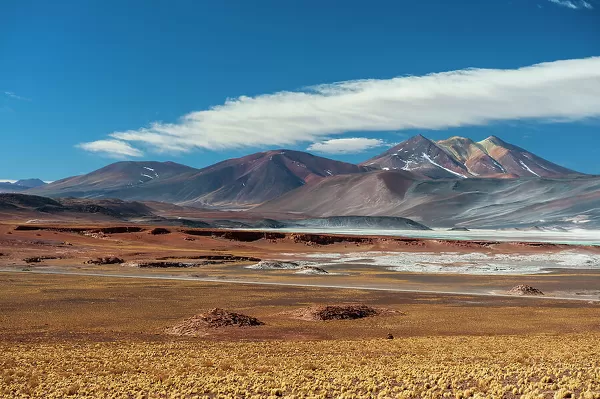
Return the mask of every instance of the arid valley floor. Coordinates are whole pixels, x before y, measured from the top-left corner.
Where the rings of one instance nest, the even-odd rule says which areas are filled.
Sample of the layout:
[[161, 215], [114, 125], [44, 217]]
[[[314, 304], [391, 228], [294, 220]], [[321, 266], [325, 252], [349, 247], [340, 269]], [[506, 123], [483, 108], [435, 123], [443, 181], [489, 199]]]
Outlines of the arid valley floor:
[[[66, 398], [70, 397], [141, 398], [315, 397], [450, 398], [600, 398], [600, 271], [595, 263], [600, 248], [548, 244], [342, 236], [171, 228], [161, 231], [148, 226], [20, 224], [13, 221], [0, 225], [0, 396], [10, 398]], [[546, 256], [558, 263], [574, 258], [583, 260], [579, 267], [555, 267], [532, 274], [449, 272], [469, 260], [516, 262], [538, 262]], [[217, 307], [257, 318], [263, 325], [244, 327], [200, 327], [191, 334], [173, 334], [174, 326]], [[375, 316], [352, 320], [320, 320], [304, 317], [309, 309], [330, 305], [368, 306], [378, 311]], [[429, 273], [394, 269], [378, 263], [380, 254], [393, 258], [395, 254], [427, 264], [430, 254], [446, 254], [445, 272]], [[543, 290], [544, 296], [510, 296], [506, 292], [521, 283]], [[280, 260], [296, 266], [291, 268], [251, 268], [261, 260]], [[93, 264], [97, 258], [117, 259], [121, 264]]]

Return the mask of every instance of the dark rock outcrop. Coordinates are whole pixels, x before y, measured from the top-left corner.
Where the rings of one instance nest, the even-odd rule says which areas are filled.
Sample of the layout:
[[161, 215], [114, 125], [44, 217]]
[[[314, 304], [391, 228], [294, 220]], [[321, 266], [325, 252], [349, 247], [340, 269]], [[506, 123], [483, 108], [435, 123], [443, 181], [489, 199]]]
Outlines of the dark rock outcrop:
[[239, 313], [232, 312], [218, 308], [214, 308], [208, 312], [194, 316], [185, 320], [181, 323], [171, 328], [167, 329], [167, 333], [176, 335], [187, 336], [193, 336], [201, 334], [207, 329], [213, 329], [227, 327], [252, 327], [264, 325], [265, 324], [256, 318]]
[[378, 313], [376, 309], [365, 305], [330, 305], [326, 306], [320, 306], [313, 309], [310, 311], [315, 320], [338, 320], [357, 319], [374, 316]]
[[150, 232], [150, 234], [155, 235], [159, 235], [170, 234], [171, 232], [171, 231], [165, 228], [158, 227], [153, 229]]
[[125, 262], [122, 258], [120, 258], [113, 256], [109, 256], [105, 257], [101, 257], [94, 259], [89, 260], [84, 263], [91, 264], [102, 265], [117, 264], [121, 264]]

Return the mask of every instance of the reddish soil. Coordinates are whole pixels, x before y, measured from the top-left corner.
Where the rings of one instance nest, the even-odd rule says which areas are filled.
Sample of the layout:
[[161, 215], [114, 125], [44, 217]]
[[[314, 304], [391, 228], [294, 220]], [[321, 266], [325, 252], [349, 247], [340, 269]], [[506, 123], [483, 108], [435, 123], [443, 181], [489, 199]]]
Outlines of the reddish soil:
[[81, 233], [85, 232], [110, 234], [129, 233], [134, 233], [143, 231], [146, 229], [138, 226], [116, 226], [96, 228], [92, 227], [65, 227], [53, 226], [31, 225], [19, 225], [14, 228], [15, 231], [41, 231], [72, 232]]
[[[43, 242], [44, 238], [67, 237], [71, 239], [60, 243], [66, 245], [71, 244], [74, 237], [91, 237], [85, 242], [92, 242], [96, 239], [103, 238], [110, 239], [112, 234], [118, 234], [119, 239], [147, 244], [159, 243], [174, 248], [198, 248], [209, 244], [214, 246], [216, 240], [221, 242], [218, 246], [233, 249], [242, 247], [232, 243], [253, 243], [252, 248], [261, 252], [281, 251], [282, 247], [293, 248], [298, 244], [311, 247], [342, 246], [350, 245], [363, 247], [370, 250], [400, 250], [404, 251], [408, 248], [415, 251], [434, 251], [451, 249], [458, 252], [476, 250], [514, 253], [545, 252], [579, 249], [600, 252], [600, 248], [546, 243], [524, 242], [505, 242], [478, 240], [472, 241], [380, 236], [362, 236], [335, 234], [310, 234], [217, 229], [193, 229], [175, 228], [170, 230], [156, 226], [133, 226], [115, 225], [111, 226], [51, 225], [0, 225], [0, 234], [4, 233], [4, 237], [0, 236], [0, 249], [5, 243], [18, 241], [15, 237], [11, 239], [5, 235], [31, 232], [36, 234], [25, 236], [30, 237], [35, 236], [38, 243]], [[149, 230], [148, 239], [136, 234], [147, 230]], [[179, 240], [186, 241], [190, 244], [183, 244]], [[200, 243], [191, 244], [195, 241]]]

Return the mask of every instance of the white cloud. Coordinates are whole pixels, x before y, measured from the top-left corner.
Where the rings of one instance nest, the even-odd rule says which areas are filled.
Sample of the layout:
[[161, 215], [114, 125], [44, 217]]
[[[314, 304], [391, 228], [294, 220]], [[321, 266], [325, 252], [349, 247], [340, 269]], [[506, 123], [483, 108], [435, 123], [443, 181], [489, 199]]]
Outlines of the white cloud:
[[[155, 151], [188, 152], [197, 149], [219, 150], [245, 147], [284, 146], [307, 142], [316, 142], [337, 134], [361, 131], [386, 131], [412, 129], [444, 129], [454, 127], [482, 125], [505, 120], [532, 120], [571, 121], [600, 116], [600, 56], [538, 64], [518, 69], [469, 69], [419, 76], [411, 76], [380, 80], [372, 79], [340, 82], [310, 87], [303, 91], [275, 93], [227, 100], [223, 105], [185, 115], [176, 123], [155, 123], [146, 128], [109, 134], [113, 139], [122, 140], [113, 148], [131, 153], [134, 149], [123, 142], [137, 142]], [[115, 140], [100, 140], [100, 147], [108, 151], [106, 144]], [[97, 149], [95, 142], [81, 145]]]
[[110, 139], [108, 140], [102, 140], [86, 143], [82, 143], [77, 146], [89, 152], [102, 153], [106, 155], [122, 157], [125, 156], [129, 156], [138, 157], [143, 155], [142, 151], [132, 147], [131, 145], [123, 141]]
[[307, 149], [309, 151], [332, 154], [346, 154], [359, 153], [370, 149], [388, 145], [382, 139], [358, 138], [343, 138], [341, 139], [331, 139], [311, 144]]
[[27, 101], [32, 101], [29, 99], [18, 95], [13, 92], [9, 91], [4, 91], [4, 94], [10, 98], [18, 100]]
[[593, 8], [592, 4], [587, 1], [581, 0], [547, 0], [550, 2], [560, 6], [566, 7], [572, 9], [579, 9], [584, 8], [589, 9], [593, 9]]

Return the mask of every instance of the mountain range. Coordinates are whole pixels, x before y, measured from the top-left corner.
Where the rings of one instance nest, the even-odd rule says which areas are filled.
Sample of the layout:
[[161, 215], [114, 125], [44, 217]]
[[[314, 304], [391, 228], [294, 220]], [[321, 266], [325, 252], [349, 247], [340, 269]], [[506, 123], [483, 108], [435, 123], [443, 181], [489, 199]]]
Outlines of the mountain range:
[[25, 179], [19, 180], [13, 183], [11, 182], [0, 182], [0, 192], [10, 193], [15, 192], [19, 192], [46, 185], [47, 183], [39, 179], [35, 178]]
[[373, 169], [316, 156], [303, 152], [287, 150], [263, 152], [224, 161], [202, 169], [197, 169], [171, 162], [117, 162], [85, 175], [62, 179], [46, 186], [28, 191], [32, 194], [56, 197], [117, 198], [129, 200], [153, 200], [188, 205], [215, 207], [246, 207], [276, 198], [287, 192], [299, 187], [334, 175], [366, 172]]
[[379, 155], [358, 165], [333, 160], [298, 151], [286, 150], [267, 151], [225, 161], [200, 169], [171, 162], [137, 161], [118, 162], [84, 175], [71, 177], [35, 187], [15, 191], [54, 198], [71, 197], [98, 199], [114, 198], [130, 201], [156, 201], [204, 208], [244, 210], [263, 214], [284, 213], [313, 217], [352, 216], [383, 216], [408, 217], [433, 227], [463, 225], [471, 227], [493, 227], [514, 225], [567, 224], [589, 227], [600, 223], [600, 178], [583, 174], [557, 165], [494, 136], [478, 142], [460, 136], [434, 142], [419, 134], [399, 144]]
[[418, 135], [363, 163], [364, 165], [385, 170], [403, 170], [413, 172], [420, 176], [434, 179], [445, 178], [471, 178], [475, 177], [496, 178], [543, 177], [560, 178], [583, 175], [545, 160], [519, 147], [509, 144], [494, 136], [489, 137], [483, 141], [475, 142], [468, 138], [460, 137], [454, 137], [436, 142]]

